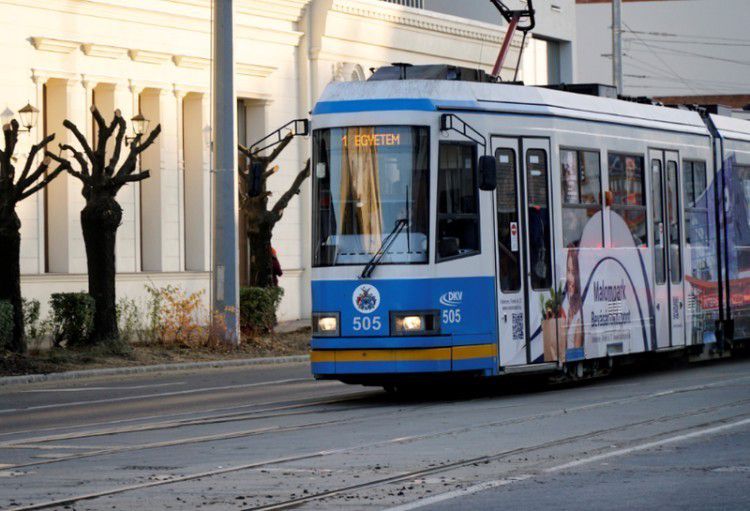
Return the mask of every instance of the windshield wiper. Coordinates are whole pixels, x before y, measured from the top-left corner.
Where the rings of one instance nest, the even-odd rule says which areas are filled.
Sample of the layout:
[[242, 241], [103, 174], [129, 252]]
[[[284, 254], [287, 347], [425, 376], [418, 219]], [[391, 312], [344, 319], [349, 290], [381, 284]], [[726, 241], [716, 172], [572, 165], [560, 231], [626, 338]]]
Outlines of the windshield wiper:
[[365, 279], [370, 277], [399, 234], [404, 227], [408, 225], [408, 220], [405, 218], [401, 218], [396, 220], [394, 228], [383, 241], [381, 245], [370, 260], [365, 266], [360, 276], [360, 279]]

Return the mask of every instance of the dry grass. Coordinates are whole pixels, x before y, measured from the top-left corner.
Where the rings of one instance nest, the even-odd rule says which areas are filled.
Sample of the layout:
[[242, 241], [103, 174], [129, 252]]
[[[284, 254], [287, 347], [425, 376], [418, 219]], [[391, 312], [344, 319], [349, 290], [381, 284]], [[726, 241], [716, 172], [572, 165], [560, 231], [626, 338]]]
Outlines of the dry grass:
[[7, 353], [0, 353], [0, 376], [45, 373], [87, 369], [173, 363], [209, 361], [306, 354], [309, 350], [310, 328], [303, 328], [294, 332], [265, 335], [250, 339], [244, 339], [239, 347], [230, 347], [221, 345], [201, 346], [189, 346], [179, 343], [135, 343], [128, 345], [82, 349], [55, 348], [47, 350], [34, 350], [23, 356]]

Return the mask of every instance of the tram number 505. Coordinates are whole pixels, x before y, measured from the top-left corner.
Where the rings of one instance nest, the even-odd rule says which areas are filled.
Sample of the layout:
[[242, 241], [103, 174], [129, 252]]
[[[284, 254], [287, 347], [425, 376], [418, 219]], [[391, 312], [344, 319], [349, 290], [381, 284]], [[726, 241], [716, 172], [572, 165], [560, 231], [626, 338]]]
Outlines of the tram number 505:
[[369, 317], [371, 316], [357, 316], [353, 318], [353, 331], [364, 331], [379, 330], [382, 328], [381, 317], [377, 316]]
[[442, 312], [442, 323], [447, 324], [460, 323], [462, 319], [461, 313], [461, 309], [443, 309]]

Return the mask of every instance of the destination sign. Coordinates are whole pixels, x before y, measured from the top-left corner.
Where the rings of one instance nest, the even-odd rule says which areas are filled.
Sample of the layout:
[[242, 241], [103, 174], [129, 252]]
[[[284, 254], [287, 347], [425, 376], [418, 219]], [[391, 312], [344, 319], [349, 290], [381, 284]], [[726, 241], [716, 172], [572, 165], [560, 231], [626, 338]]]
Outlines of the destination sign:
[[360, 147], [397, 146], [401, 144], [400, 138], [400, 134], [396, 133], [370, 133], [368, 134], [358, 134], [351, 137], [346, 135], [342, 137], [342, 145], [347, 146], [352, 142], [355, 147]]

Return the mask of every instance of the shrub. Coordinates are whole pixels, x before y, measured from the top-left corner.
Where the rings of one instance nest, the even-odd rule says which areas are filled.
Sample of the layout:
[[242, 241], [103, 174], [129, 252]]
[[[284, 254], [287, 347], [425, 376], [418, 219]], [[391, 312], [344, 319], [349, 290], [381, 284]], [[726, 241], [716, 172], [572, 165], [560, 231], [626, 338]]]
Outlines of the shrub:
[[187, 293], [176, 286], [167, 286], [159, 289], [148, 285], [146, 288], [150, 295], [149, 306], [150, 340], [170, 344], [178, 344], [191, 347], [203, 344], [209, 335], [201, 321], [205, 315], [205, 310], [202, 306], [202, 292]]
[[55, 346], [60, 346], [63, 341], [67, 341], [67, 346], [79, 346], [88, 344], [93, 325], [95, 302], [91, 296], [83, 292], [77, 293], [55, 293], [51, 295], [50, 304], [52, 311], [52, 330]]
[[240, 289], [240, 322], [242, 331], [250, 334], [267, 333], [273, 330], [277, 322], [276, 311], [280, 303], [283, 296], [283, 289], [278, 287], [261, 288], [259, 287], [245, 287]]
[[0, 301], [0, 350], [7, 349], [10, 345], [12, 341], [12, 335], [14, 322], [13, 319], [13, 307], [9, 301]]
[[135, 339], [137, 335], [140, 335], [143, 330], [143, 320], [141, 316], [141, 311], [135, 301], [135, 300], [127, 298], [121, 298], [117, 303], [116, 310], [117, 314], [118, 326], [121, 340], [125, 342], [129, 342]]
[[40, 315], [40, 302], [34, 299], [28, 300], [23, 298], [23, 314], [24, 330], [26, 338], [30, 340], [34, 340], [40, 337], [42, 334], [39, 323]]

